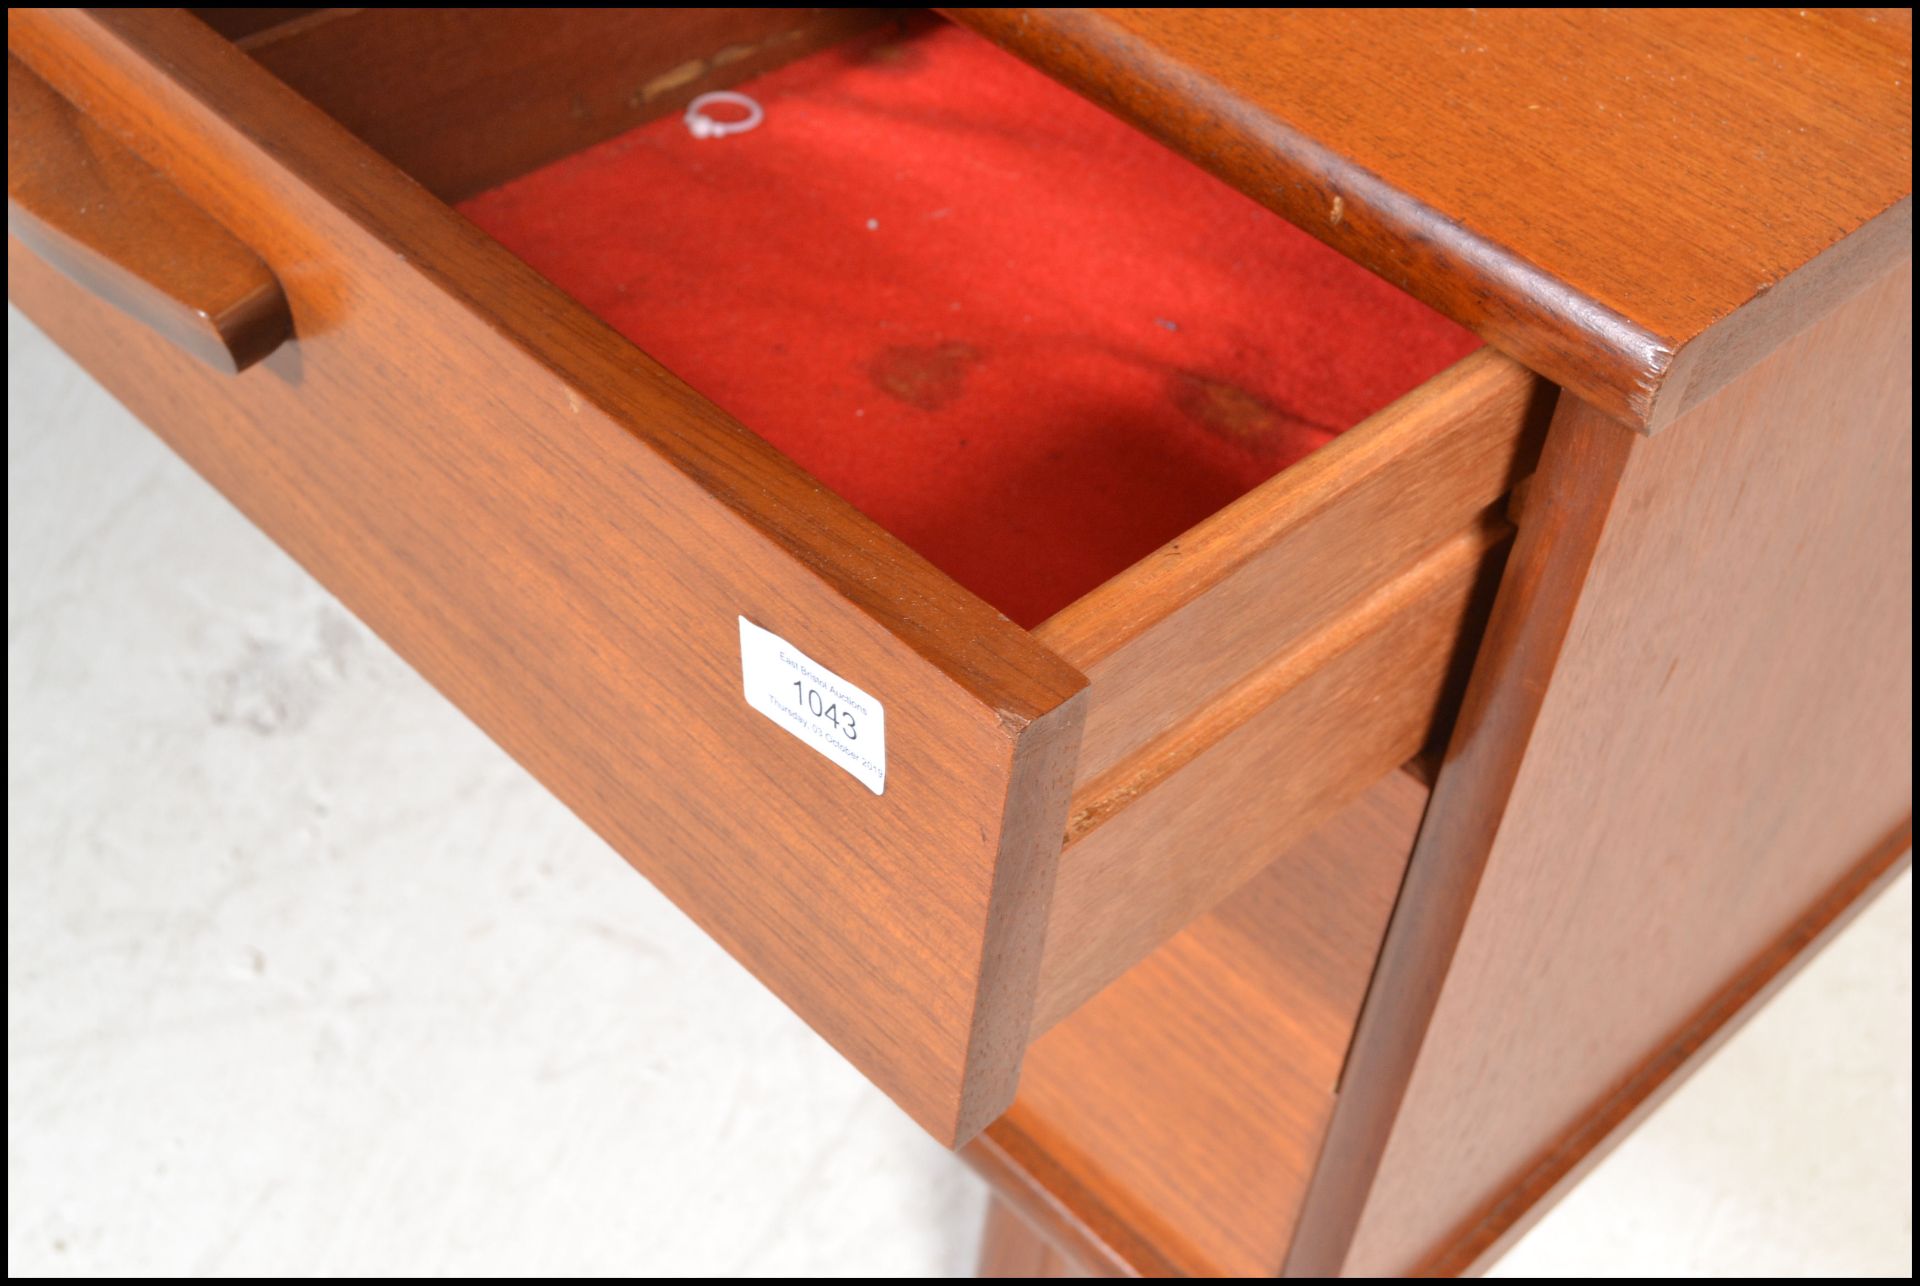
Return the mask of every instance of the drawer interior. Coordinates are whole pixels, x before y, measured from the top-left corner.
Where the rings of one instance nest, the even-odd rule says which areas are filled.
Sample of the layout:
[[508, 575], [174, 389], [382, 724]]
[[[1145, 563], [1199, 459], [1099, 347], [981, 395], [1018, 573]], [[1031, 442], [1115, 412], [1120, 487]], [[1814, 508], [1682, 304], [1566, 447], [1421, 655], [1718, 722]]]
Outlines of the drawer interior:
[[762, 126], [734, 137], [697, 139], [675, 113], [462, 202], [463, 213], [661, 362], [957, 580], [1029, 628], [1466, 354], [1475, 338], [1124, 124], [968, 31], [930, 18], [868, 33], [742, 84], [767, 114]]
[[[640, 87], [676, 81], [647, 121], [571, 151], [572, 137], [520, 159], [526, 170], [467, 194], [472, 182], [501, 178], [492, 168], [439, 181], [468, 217], [641, 348], [948, 574], [1022, 625], [1033, 627], [1476, 348], [1476, 338], [1154, 142], [970, 32], [925, 15], [886, 21], [736, 85], [766, 111], [759, 128], [723, 138], [694, 138], [676, 106], [759, 47], [742, 41], [676, 64]], [[251, 38], [257, 56], [315, 79], [328, 39], [346, 56], [345, 33], [368, 19], [329, 19], [327, 12]], [[659, 12], [635, 11], [605, 41], [661, 42]], [[516, 101], [515, 67], [496, 66], [500, 101]], [[446, 167], [438, 157], [421, 161], [430, 178]]]

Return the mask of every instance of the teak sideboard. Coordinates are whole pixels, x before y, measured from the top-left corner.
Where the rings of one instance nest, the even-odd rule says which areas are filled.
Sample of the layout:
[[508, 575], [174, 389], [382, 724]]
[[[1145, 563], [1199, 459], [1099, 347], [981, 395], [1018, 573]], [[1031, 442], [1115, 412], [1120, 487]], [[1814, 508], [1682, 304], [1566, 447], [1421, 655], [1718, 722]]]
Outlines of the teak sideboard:
[[[1485, 1265], [1909, 859], [1911, 811], [1911, 15], [1892, 11], [776, 10], [10, 10], [8, 293], [34, 321], [912, 1117], [993, 1183], [982, 1271], [1000, 1275], [1450, 1274]], [[765, 108], [757, 128], [701, 138], [681, 120], [696, 96], [729, 88]]]

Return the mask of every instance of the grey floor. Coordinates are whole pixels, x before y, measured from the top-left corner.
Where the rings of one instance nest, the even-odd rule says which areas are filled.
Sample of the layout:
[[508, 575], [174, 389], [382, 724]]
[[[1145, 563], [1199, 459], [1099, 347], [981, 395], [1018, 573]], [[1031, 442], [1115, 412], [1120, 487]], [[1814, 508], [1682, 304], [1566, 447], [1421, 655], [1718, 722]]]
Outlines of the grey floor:
[[[969, 1271], [984, 1190], [10, 309], [8, 329], [9, 635], [9, 1274], [624, 1274], [937, 1275]], [[1499, 1270], [1510, 1275], [1911, 1274], [1911, 881], [1905, 877], [1510, 1254]]]

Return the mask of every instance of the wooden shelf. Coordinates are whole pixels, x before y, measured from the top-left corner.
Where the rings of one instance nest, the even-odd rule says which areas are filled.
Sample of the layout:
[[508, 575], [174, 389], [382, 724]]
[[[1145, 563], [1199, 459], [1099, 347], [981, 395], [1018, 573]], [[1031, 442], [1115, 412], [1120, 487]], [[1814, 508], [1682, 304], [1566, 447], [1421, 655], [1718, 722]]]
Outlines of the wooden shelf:
[[1278, 1271], [1324, 1133], [1352, 1029], [1429, 791], [1418, 779], [1404, 772], [1392, 774], [1035, 1044], [1028, 1053], [1017, 1102], [967, 1153], [1046, 1234], [1089, 1268], [1147, 1274], [1271, 1275]]

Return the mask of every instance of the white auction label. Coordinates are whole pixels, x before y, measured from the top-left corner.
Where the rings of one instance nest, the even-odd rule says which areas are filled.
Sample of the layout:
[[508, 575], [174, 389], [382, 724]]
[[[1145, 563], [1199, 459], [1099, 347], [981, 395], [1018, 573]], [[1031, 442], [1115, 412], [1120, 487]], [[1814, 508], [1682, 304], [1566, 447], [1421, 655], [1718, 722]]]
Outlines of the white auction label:
[[885, 792], [885, 723], [883, 706], [874, 697], [831, 671], [777, 635], [739, 618], [744, 691], [748, 704], [853, 775], [877, 796]]

